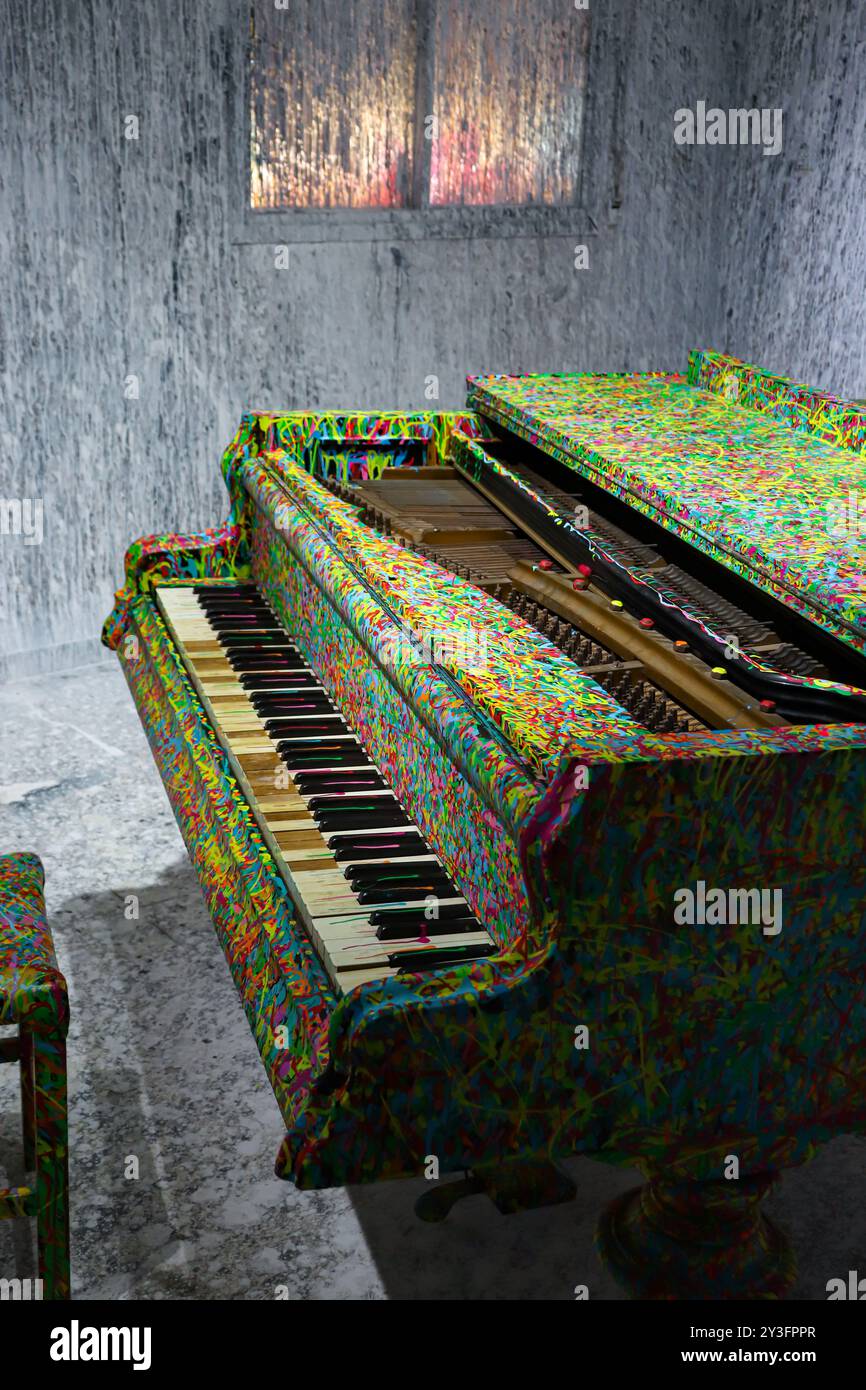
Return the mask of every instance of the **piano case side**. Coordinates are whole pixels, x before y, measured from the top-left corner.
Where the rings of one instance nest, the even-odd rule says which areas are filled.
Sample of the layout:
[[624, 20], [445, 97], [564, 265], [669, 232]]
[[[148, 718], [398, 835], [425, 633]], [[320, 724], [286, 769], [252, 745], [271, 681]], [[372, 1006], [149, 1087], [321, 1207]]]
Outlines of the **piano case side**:
[[713, 392], [736, 404], [765, 414], [795, 430], [802, 430], [824, 442], [862, 456], [866, 453], [866, 410], [862, 401], [852, 401], [772, 373], [732, 356], [708, 350], [692, 350], [689, 355], [687, 379], [689, 385]]
[[[569, 769], [550, 790], [522, 842], [522, 857], [545, 947], [524, 960], [519, 951], [451, 974], [447, 998], [433, 980], [395, 979], [343, 1001], [332, 1019], [329, 1075], [283, 1146], [277, 1168], [305, 1188], [425, 1172], [434, 1157], [441, 1173], [520, 1159], [588, 1154], [682, 1181], [721, 1179], [727, 1155], [737, 1156], [741, 1175], [804, 1161], [819, 1142], [863, 1127], [866, 1089], [866, 939], [860, 929], [866, 878], [862, 847], [866, 825], [866, 756], [861, 746], [830, 751], [687, 758], [654, 769], [628, 762], [590, 767], [588, 788]], [[770, 907], [780, 900], [780, 932], [765, 932], [761, 921], [679, 924], [673, 916], [686, 887], [696, 893], [695, 918], [701, 916], [699, 881], [705, 888], [768, 890]]]
[[566, 772], [542, 804], [525, 841], [524, 868], [539, 915], [556, 937], [572, 1014], [556, 1006], [564, 1032], [570, 1022], [588, 1027], [588, 1046], [578, 1053], [587, 1123], [604, 1135], [604, 1151], [668, 1179], [722, 1179], [725, 1156], [738, 1156], [741, 1174], [804, 1161], [815, 1145], [837, 1134], [860, 1131], [866, 1118], [866, 937], [861, 928], [866, 887], [866, 739], [861, 726], [815, 729], [815, 748], [717, 757], [688, 757], [652, 770], [627, 762], [591, 768], [587, 787]]
[[272, 861], [227, 760], [151, 598], [144, 594], [131, 603], [125, 639], [120, 652], [121, 664], [245, 1012], [286, 1124], [295, 1123], [308, 1099], [312, 1078], [326, 1069], [328, 1060], [328, 1024], [335, 1000], [330, 984], [301, 926], [283, 880]]

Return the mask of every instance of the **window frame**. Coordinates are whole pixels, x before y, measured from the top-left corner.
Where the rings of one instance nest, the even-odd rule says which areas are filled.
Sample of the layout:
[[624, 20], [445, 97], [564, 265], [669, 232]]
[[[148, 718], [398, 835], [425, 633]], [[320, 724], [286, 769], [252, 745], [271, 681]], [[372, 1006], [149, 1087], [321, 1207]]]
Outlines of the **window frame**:
[[[243, 49], [243, 79], [238, 85], [239, 157], [233, 162], [239, 178], [233, 201], [236, 211], [233, 244], [266, 245], [300, 243], [522, 238], [595, 234], [596, 225], [584, 205], [587, 112], [589, 108], [591, 64], [588, 60], [575, 201], [568, 204], [470, 204], [435, 206], [429, 204], [430, 142], [424, 138], [424, 91], [432, 86], [432, 0], [420, 0], [425, 62], [418, 64], [414, 111], [413, 206], [398, 208], [254, 208], [250, 206], [251, 175], [252, 27], [248, 22]], [[253, 0], [237, 0], [251, 22]], [[590, 28], [590, 58], [592, 49], [592, 32]]]

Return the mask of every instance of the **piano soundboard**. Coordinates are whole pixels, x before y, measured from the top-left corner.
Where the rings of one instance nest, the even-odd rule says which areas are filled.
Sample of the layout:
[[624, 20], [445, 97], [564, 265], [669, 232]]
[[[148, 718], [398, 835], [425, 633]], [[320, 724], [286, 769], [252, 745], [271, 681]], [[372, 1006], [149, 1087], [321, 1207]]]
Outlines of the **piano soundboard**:
[[399, 973], [416, 973], [492, 954], [495, 945], [383, 776], [297, 646], [253, 584], [161, 585], [156, 588], [157, 604], [277, 864], [287, 882], [310, 937], [338, 993]]

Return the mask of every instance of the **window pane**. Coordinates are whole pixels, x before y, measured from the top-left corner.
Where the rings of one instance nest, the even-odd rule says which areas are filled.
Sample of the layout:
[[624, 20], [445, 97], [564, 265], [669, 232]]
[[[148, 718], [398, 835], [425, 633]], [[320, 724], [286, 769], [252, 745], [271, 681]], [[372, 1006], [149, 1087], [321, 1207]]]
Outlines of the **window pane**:
[[576, 200], [589, 30], [588, 13], [575, 9], [569, 0], [490, 0], [485, 4], [467, 4], [465, 0], [436, 0], [433, 111], [437, 119], [431, 151], [430, 201], [434, 204], [568, 204]]
[[252, 54], [251, 111], [251, 207], [258, 208], [399, 207], [410, 201], [414, 119], [415, 49], [414, 0], [291, 0], [286, 8], [276, 8], [273, 0], [255, 0]]

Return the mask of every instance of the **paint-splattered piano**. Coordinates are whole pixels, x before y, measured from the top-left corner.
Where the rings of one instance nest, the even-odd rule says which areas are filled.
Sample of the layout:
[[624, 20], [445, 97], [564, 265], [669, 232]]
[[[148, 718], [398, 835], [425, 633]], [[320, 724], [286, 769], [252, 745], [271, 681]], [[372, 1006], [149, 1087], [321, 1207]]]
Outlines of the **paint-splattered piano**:
[[693, 352], [685, 374], [470, 377], [466, 413], [247, 413], [222, 462], [232, 506], [225, 526], [202, 534], [148, 537], [133, 544], [104, 640], [117, 649], [287, 1126], [276, 1171], [304, 1187], [467, 1171], [465, 1183], [432, 1183], [426, 1215], [442, 1215], [459, 1190], [487, 1189], [503, 1210], [568, 1194], [555, 1160], [579, 1153], [641, 1168], [649, 1181], [602, 1214], [599, 1247], [624, 1284], [638, 1297], [780, 1296], [793, 1280], [792, 1252], [758, 1205], [780, 1167], [804, 1161], [820, 1141], [863, 1124], [866, 837], [866, 554], [859, 518], [866, 477], [866, 419], [859, 407], [717, 354]]

